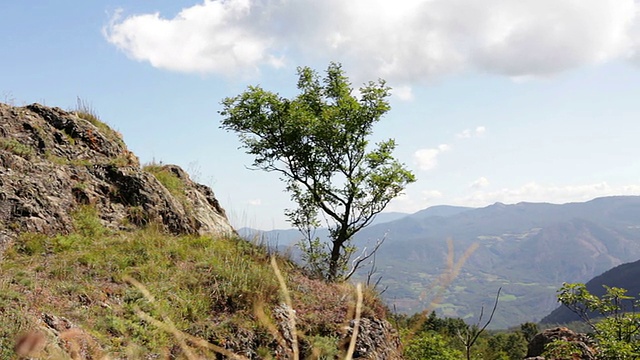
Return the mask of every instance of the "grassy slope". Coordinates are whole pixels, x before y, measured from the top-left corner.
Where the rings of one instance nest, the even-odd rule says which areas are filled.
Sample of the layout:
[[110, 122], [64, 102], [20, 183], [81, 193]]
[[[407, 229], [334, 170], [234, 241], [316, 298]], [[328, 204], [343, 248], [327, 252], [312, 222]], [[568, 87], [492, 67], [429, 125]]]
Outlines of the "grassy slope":
[[[129, 233], [112, 233], [102, 227], [93, 209], [87, 206], [75, 213], [76, 233], [52, 238], [34, 234], [24, 234], [8, 251], [0, 264], [0, 359], [13, 357], [13, 345], [20, 334], [43, 331], [42, 313], [63, 317], [80, 327], [100, 345], [100, 352], [114, 358], [139, 358], [154, 354], [165, 356], [170, 353], [182, 358], [185, 354], [175, 337], [142, 319], [137, 311], [141, 310], [157, 319], [167, 318], [180, 330], [216, 345], [239, 350], [251, 345], [262, 358], [268, 358], [277, 346], [274, 336], [257, 318], [254, 304], [263, 304], [268, 318], [275, 307], [282, 303], [277, 279], [268, 261], [270, 256], [262, 248], [237, 239], [214, 239], [198, 236], [169, 236], [150, 226], [145, 229]], [[284, 259], [278, 259], [291, 291], [300, 333], [309, 335], [302, 341], [303, 348], [319, 347], [328, 355], [336, 354], [341, 325], [352, 317], [353, 289], [347, 285], [328, 285], [305, 278], [296, 267]], [[136, 288], [125, 281], [129, 276], [145, 285], [156, 300], [152, 303]], [[43, 354], [65, 356], [59, 352], [58, 342], [49, 334]], [[382, 315], [384, 311], [376, 299], [370, 295], [365, 300], [366, 311]]]
[[[277, 351], [282, 352], [282, 330], [273, 319], [283, 308], [282, 291], [270, 262], [271, 256], [264, 248], [237, 238], [214, 238], [199, 236], [172, 236], [162, 232], [153, 224], [133, 232], [113, 232], [103, 227], [94, 207], [83, 207], [73, 214], [76, 232], [52, 237], [26, 233], [14, 242], [0, 260], [0, 359], [18, 358], [13, 347], [21, 339], [30, 339], [35, 352], [28, 355], [32, 358], [69, 359], [99, 358], [103, 359], [140, 358], [216, 358], [211, 344], [245, 355], [268, 359]], [[340, 340], [345, 323], [353, 318], [355, 289], [349, 284], [329, 284], [309, 279], [288, 259], [276, 258], [291, 294], [302, 358], [335, 358], [345, 347]], [[143, 170], [150, 172], [179, 200], [184, 200], [185, 187], [181, 180], [158, 164], [148, 164]], [[100, 120], [90, 106], [79, 100], [76, 115], [92, 123], [112, 140], [122, 142], [121, 136]], [[387, 311], [373, 292], [366, 290], [362, 316], [384, 317]], [[66, 319], [81, 331], [53, 330], [43, 322], [44, 314]], [[179, 340], [183, 336], [166, 330], [169, 324], [182, 333], [195, 338], [185, 343]], [[12, 143], [0, 145], [22, 154], [25, 150]], [[133, 285], [131, 281], [143, 283], [144, 289]], [[137, 208], [130, 208], [134, 221]], [[158, 325], [145, 315], [160, 321]], [[205, 340], [204, 348], [196, 343]]]

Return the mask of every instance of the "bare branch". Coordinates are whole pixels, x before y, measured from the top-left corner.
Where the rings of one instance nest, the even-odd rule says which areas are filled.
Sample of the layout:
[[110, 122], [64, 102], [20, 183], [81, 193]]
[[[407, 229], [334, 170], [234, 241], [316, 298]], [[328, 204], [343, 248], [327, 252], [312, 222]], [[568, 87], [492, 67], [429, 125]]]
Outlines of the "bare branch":
[[344, 278], [345, 281], [349, 279], [357, 270], [359, 268], [360, 268], [362, 263], [373, 256], [384, 242], [387, 237], [383, 237], [382, 239], [377, 241], [371, 253], [367, 254], [367, 248], [365, 247], [360, 255], [352, 261], [352, 267], [351, 269]]
[[497, 292], [492, 311], [488, 320], [480, 329], [479, 327], [481, 322], [484, 314], [484, 306], [481, 307], [481, 311], [476, 324], [472, 326], [467, 328], [464, 335], [461, 333], [460, 329], [457, 329], [457, 333], [458, 337], [464, 345], [466, 352], [466, 356], [467, 360], [471, 360], [471, 349], [481, 334], [487, 327], [491, 323], [499, 301], [499, 297], [501, 290], [501, 286]]

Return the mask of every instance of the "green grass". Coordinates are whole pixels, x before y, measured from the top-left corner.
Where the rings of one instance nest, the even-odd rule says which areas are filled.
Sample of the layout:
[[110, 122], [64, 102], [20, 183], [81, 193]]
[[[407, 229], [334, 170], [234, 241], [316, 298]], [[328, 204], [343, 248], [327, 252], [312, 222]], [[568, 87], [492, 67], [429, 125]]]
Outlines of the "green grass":
[[[199, 236], [172, 236], [159, 231], [160, 227], [150, 223], [143, 229], [128, 233], [110, 231], [103, 227], [94, 208], [85, 205], [73, 213], [75, 230], [72, 234], [49, 237], [38, 234], [23, 233], [5, 253], [0, 266], [0, 358], [11, 358], [15, 335], [39, 328], [37, 317], [42, 313], [65, 317], [88, 333], [113, 358], [141, 358], [176, 350], [179, 358], [184, 358], [175, 336], [140, 317], [140, 311], [158, 320], [169, 319], [179, 331], [221, 346], [251, 334], [251, 344], [258, 344], [261, 352], [273, 354], [275, 340], [264, 324], [257, 320], [255, 304], [263, 304], [267, 315], [282, 302], [278, 281], [269, 263], [270, 256], [264, 249], [237, 238], [214, 238]], [[331, 285], [306, 279], [293, 264], [281, 258], [279, 264], [292, 292], [293, 305], [298, 313], [298, 329], [309, 334], [305, 349], [319, 348], [323, 356], [332, 359], [336, 352], [336, 336], [347, 319], [354, 289], [347, 285]], [[373, 294], [365, 302], [365, 312], [381, 312], [380, 303]], [[127, 282], [130, 277], [144, 285], [155, 300], [151, 300], [138, 289]], [[49, 345], [57, 343], [51, 339], [44, 351], [54, 352]]]
[[7, 150], [14, 154], [22, 157], [28, 160], [34, 155], [34, 151], [29, 145], [25, 145], [14, 139], [2, 138], [0, 140], [0, 149]]
[[186, 186], [183, 181], [179, 178], [172, 172], [164, 167], [161, 163], [152, 162], [143, 166], [143, 170], [153, 174], [156, 178], [171, 194], [180, 198], [184, 197], [185, 195]]
[[[174, 237], [163, 234], [152, 227], [132, 234], [101, 237], [106, 231], [86, 218], [81, 218], [79, 233], [65, 236], [47, 237], [34, 234], [24, 234], [8, 252], [2, 265], [3, 277], [14, 279], [3, 294], [3, 300], [23, 303], [25, 299], [20, 294], [33, 288], [46, 288], [52, 293], [34, 304], [41, 312], [57, 314], [63, 313], [74, 322], [89, 326], [92, 334], [111, 350], [121, 352], [125, 343], [133, 342], [148, 351], [173, 347], [173, 339], [162, 331], [142, 322], [135, 313], [135, 308], [140, 308], [160, 318], [163, 313], [175, 321], [179, 329], [189, 330], [195, 334], [213, 334], [214, 318], [217, 312], [251, 313], [256, 299], [273, 302], [278, 293], [278, 285], [268, 267], [252, 260], [250, 247], [236, 240], [213, 240], [209, 238], [192, 236]], [[127, 286], [122, 279], [128, 275], [145, 284], [158, 300], [153, 307], [138, 291]], [[17, 311], [1, 315], [2, 328], [7, 328], [6, 322], [14, 323]], [[76, 299], [82, 295], [95, 305], [85, 308], [75, 306]], [[20, 324], [8, 327], [15, 330], [25, 326]], [[224, 331], [220, 331], [219, 337], [224, 338]], [[108, 308], [99, 305], [103, 303], [108, 304]]]

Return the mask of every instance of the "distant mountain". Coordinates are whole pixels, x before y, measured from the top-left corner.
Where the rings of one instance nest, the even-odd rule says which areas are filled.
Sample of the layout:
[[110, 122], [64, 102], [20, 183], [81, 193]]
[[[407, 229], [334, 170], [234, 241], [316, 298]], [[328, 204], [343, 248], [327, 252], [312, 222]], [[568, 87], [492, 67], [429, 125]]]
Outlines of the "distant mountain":
[[[603, 286], [616, 287], [623, 288], [628, 290], [627, 295], [638, 298], [640, 291], [640, 260], [635, 262], [622, 264], [592, 279], [585, 284], [589, 292], [598, 296], [602, 296], [606, 291]], [[580, 320], [579, 317], [564, 306], [560, 306], [541, 320], [541, 323], [552, 324], [562, 324]]]
[[[280, 247], [286, 247], [297, 243], [302, 237], [301, 233], [296, 229], [278, 229], [265, 231], [246, 227], [244, 227], [236, 231], [244, 238], [250, 240], [261, 239], [273, 245], [276, 245]], [[383, 212], [376, 216], [370, 226], [378, 225], [390, 222], [409, 216], [414, 216], [407, 213], [395, 212]], [[436, 212], [455, 212], [455, 209], [467, 209], [469, 208], [464, 208], [445, 206], [437, 206], [433, 208], [443, 208], [439, 210], [433, 210]], [[321, 238], [328, 238], [329, 234], [326, 228], [320, 228], [316, 230], [315, 235]], [[432, 208], [429, 208], [421, 211], [427, 211]]]
[[[459, 317], [472, 320], [478, 315], [483, 304], [489, 304], [499, 287], [503, 288], [501, 298], [491, 327], [503, 328], [529, 321], [538, 321], [557, 307], [555, 292], [565, 282], [584, 282], [620, 264], [640, 259], [640, 196], [616, 196], [596, 199], [581, 203], [556, 204], [523, 202], [511, 205], [500, 203], [481, 208], [442, 206], [431, 207], [412, 214], [395, 214], [385, 218], [382, 213], [375, 223], [356, 234], [355, 243], [362, 248], [384, 237], [385, 241], [376, 257], [376, 267], [382, 279], [380, 285], [387, 289], [382, 296], [399, 312], [412, 313], [432, 308], [431, 301], [437, 301], [436, 311], [442, 315]], [[459, 259], [474, 243], [478, 245], [453, 281], [444, 287], [435, 286], [441, 275], [447, 272], [447, 239], [451, 239], [455, 247], [455, 259]], [[282, 249], [289, 248], [301, 238], [296, 229], [251, 233]], [[327, 237], [327, 229], [318, 229], [317, 236]], [[437, 295], [443, 287], [445, 292], [440, 300]]]
[[410, 215], [413, 218], [423, 218], [435, 216], [444, 217], [455, 215], [462, 213], [469, 210], [473, 210], [475, 208], [467, 207], [454, 206], [442, 205], [434, 206], [419, 211], [415, 213]]
[[371, 225], [375, 225], [389, 222], [397, 220], [407, 216], [411, 214], [406, 213], [396, 212], [385, 212], [378, 214], [374, 219]]
[[386, 234], [386, 240], [376, 257], [376, 265], [382, 278], [381, 286], [389, 287], [383, 296], [399, 311], [411, 313], [427, 309], [437, 293], [436, 281], [447, 269], [447, 239], [453, 239], [457, 259], [476, 242], [478, 247], [446, 290], [436, 310], [444, 315], [473, 319], [479, 312], [483, 303], [488, 304], [499, 287], [503, 288], [500, 304], [493, 323], [493, 327], [507, 327], [527, 321], [538, 321], [556, 307], [555, 292], [563, 282], [583, 282], [619, 264], [640, 259], [640, 197], [633, 196], [599, 198], [588, 202], [558, 205], [545, 203], [521, 203], [510, 205], [500, 203], [477, 209], [462, 209], [441, 215], [429, 216], [427, 210], [394, 221], [368, 227], [357, 234], [356, 244], [362, 246]]

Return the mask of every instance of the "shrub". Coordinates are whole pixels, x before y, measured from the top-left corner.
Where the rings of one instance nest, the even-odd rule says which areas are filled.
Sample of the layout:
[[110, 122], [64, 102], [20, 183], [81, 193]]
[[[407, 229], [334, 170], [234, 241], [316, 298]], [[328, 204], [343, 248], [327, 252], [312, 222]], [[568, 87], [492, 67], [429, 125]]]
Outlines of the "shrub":
[[435, 332], [425, 332], [412, 339], [406, 344], [404, 354], [408, 360], [421, 360], [425, 359], [438, 360], [458, 360], [464, 358], [462, 351], [452, 348], [448, 343], [444, 336]]

